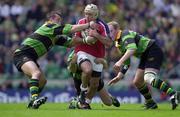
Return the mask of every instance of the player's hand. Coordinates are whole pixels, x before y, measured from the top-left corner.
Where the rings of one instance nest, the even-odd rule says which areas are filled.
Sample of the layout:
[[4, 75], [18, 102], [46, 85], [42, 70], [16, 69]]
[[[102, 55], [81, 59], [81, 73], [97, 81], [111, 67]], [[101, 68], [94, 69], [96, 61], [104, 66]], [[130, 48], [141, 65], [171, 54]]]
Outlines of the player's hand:
[[92, 45], [96, 43], [97, 39], [91, 36], [88, 36], [84, 38], [84, 42], [89, 45]]
[[103, 64], [103, 68], [105, 69], [109, 68], [108, 67], [107, 61], [103, 58], [97, 58], [93, 61], [97, 64]]
[[100, 25], [94, 21], [90, 21], [89, 24], [90, 28], [93, 29], [97, 29], [98, 30], [100, 26]]
[[108, 82], [108, 84], [109, 86], [114, 84], [118, 82], [121, 78], [117, 76], [115, 77], [111, 80]]
[[76, 64], [77, 60], [77, 55], [76, 52], [72, 58], [71, 62], [75, 64]]
[[89, 36], [91, 36], [97, 38], [97, 36], [100, 34], [95, 30], [91, 30], [93, 29], [89, 30]]
[[114, 70], [117, 74], [120, 70], [121, 64], [118, 60], [118, 63], [117, 61], [113, 67]]

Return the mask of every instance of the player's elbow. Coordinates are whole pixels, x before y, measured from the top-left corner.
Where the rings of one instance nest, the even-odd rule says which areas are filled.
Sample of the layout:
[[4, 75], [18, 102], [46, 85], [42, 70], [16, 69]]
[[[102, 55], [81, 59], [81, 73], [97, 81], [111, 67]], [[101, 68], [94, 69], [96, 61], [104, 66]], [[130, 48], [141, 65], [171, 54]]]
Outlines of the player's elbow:
[[131, 55], [135, 54], [136, 50], [137, 49], [130, 49], [126, 51]]
[[71, 29], [70, 33], [74, 33], [80, 31], [80, 30], [77, 25], [73, 25]]

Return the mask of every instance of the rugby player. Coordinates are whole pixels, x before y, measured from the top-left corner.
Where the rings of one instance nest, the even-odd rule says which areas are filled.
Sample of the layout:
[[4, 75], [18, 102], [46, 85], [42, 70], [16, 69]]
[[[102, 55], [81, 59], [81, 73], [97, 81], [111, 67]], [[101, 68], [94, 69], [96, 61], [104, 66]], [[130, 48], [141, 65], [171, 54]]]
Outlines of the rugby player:
[[58, 45], [62, 46], [69, 47], [75, 44], [82, 43], [83, 43], [82, 39], [72, 39], [66, 36], [68, 34], [83, 30], [90, 27], [92, 28], [96, 28], [94, 24], [96, 24], [94, 22], [86, 23], [87, 24], [78, 25], [64, 24], [66, 25], [61, 24], [62, 20], [63, 20], [62, 17], [61, 12], [57, 11], [51, 11], [47, 16], [47, 21], [40, 27], [34, 32], [30, 35], [24, 40], [19, 48], [15, 50], [13, 57], [13, 60], [15, 65], [20, 72], [22, 72], [29, 77], [29, 83], [30, 87], [29, 88], [31, 96], [30, 103], [28, 104], [28, 108], [38, 109], [40, 105], [46, 102], [47, 98], [48, 97], [40, 97], [39, 99], [39, 95], [46, 83], [46, 80], [44, 75], [37, 62], [38, 57], [39, 58], [48, 52], [53, 46]]
[[[99, 19], [99, 11], [96, 5], [92, 4], [88, 4], [85, 8], [84, 11], [85, 17], [79, 20], [78, 23], [79, 24], [83, 24], [87, 23], [91, 21], [94, 21], [99, 24], [99, 28], [97, 29], [96, 29], [100, 35], [99, 36], [98, 38], [99, 38], [103, 41], [98, 41], [100, 40], [96, 38], [97, 39], [94, 44], [80, 44], [76, 46], [75, 47], [75, 52], [77, 55], [77, 63], [81, 70], [82, 70], [81, 79], [82, 83], [81, 87], [80, 100], [82, 109], [84, 108], [88, 108], [91, 101], [91, 100], [96, 92], [99, 84], [99, 80], [101, 76], [101, 73], [103, 69], [103, 65], [101, 64], [97, 64], [93, 61], [97, 58], [104, 58], [105, 54], [105, 46], [107, 46], [107, 47], [112, 45], [112, 40], [108, 37], [109, 32], [107, 24], [103, 22], [103, 21]], [[94, 30], [92, 29], [88, 29], [90, 30], [80, 31], [82, 32], [77, 32], [75, 36], [78, 37], [85, 38], [85, 40], [90, 37], [86, 35], [86, 31], [87, 33], [91, 30]], [[89, 85], [89, 91], [88, 88], [88, 83]]]
[[170, 96], [171, 103], [173, 111], [178, 105], [178, 97], [179, 95], [176, 90], [175, 90], [171, 87], [164, 81], [158, 78], [158, 74], [157, 74], [159, 70], [163, 60], [163, 53], [161, 49], [156, 43], [155, 41], [137, 33], [137, 32], [132, 31], [128, 30], [120, 30], [119, 24], [117, 22], [113, 21], [108, 23], [109, 28], [111, 37], [113, 38], [116, 44], [115, 45], [121, 52], [122, 53], [122, 57], [116, 62], [114, 66], [114, 70], [118, 73], [117, 76], [112, 79], [108, 84], [111, 85], [116, 83], [120, 80], [124, 78], [123, 77], [128, 69], [130, 64], [130, 58], [131, 56], [135, 56], [140, 59], [140, 62], [133, 81], [134, 84], [142, 95], [144, 96], [146, 101], [145, 106], [146, 109], [155, 109], [159, 106], [155, 103], [151, 96], [151, 94], [148, 88], [147, 83], [151, 85], [151, 86], [160, 90], [164, 92], [168, 95]]
[[[74, 84], [76, 89], [76, 93], [77, 97], [79, 97], [81, 90], [81, 88], [80, 87], [82, 82], [81, 81], [81, 72], [82, 72], [78, 67], [76, 62], [77, 57], [74, 53], [74, 51], [73, 51], [69, 54], [68, 59], [68, 69], [73, 78]], [[108, 106], [114, 105], [115, 107], [119, 107], [120, 105], [119, 101], [114, 97], [110, 95], [106, 89], [104, 87], [104, 82], [101, 77], [101, 79], [99, 79], [99, 83], [97, 91], [103, 103]], [[69, 109], [72, 109], [79, 108], [78, 103], [77, 105], [78, 101], [78, 98], [73, 98], [73, 100], [71, 100], [69, 107]], [[103, 67], [107, 68], [107, 61], [106, 63], [105, 59], [98, 58], [94, 61], [98, 64], [101, 63], [103, 64]]]

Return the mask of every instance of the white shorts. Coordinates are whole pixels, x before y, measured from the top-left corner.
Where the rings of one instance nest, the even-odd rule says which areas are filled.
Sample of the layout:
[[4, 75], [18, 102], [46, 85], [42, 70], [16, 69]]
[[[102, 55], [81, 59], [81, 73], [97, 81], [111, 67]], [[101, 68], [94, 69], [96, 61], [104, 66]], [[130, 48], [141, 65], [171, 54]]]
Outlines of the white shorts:
[[97, 58], [85, 52], [81, 51], [80, 50], [77, 54], [77, 64], [80, 65], [78, 64], [85, 60], [89, 60], [91, 62], [93, 71], [100, 72], [104, 71], [103, 70], [103, 64], [97, 64], [93, 61]]

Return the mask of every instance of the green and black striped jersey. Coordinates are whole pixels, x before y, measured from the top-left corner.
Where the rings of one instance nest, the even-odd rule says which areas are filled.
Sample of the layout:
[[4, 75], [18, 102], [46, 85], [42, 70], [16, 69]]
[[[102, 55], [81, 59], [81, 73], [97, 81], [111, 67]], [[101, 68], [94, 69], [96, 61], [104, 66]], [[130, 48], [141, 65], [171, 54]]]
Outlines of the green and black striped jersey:
[[82, 72], [80, 71], [75, 72], [77, 73], [71, 73], [73, 78], [77, 79], [81, 79], [81, 76]]
[[[139, 34], [136, 32], [128, 30], [123, 30], [120, 35], [119, 39], [117, 39], [118, 43], [118, 47], [122, 53], [123, 54], [128, 50], [132, 49], [135, 50], [136, 50], [135, 55], [136, 57], [140, 58], [140, 57], [145, 50], [151, 45], [152, 45], [152, 44], [154, 41], [144, 36]], [[125, 64], [128, 65], [130, 64], [130, 59], [126, 61]]]
[[67, 36], [61, 36], [60, 38], [60, 35], [68, 35], [70, 32], [72, 27], [73, 26], [69, 24], [61, 25], [55, 23], [49, 22], [47, 22], [44, 24], [33, 33], [25, 39], [22, 43], [20, 48], [15, 51], [15, 53], [20, 52], [26, 53], [34, 56], [36, 59], [42, 56], [48, 52], [52, 47], [53, 46], [55, 45], [68, 46], [68, 43], [70, 43], [71, 39], [64, 39], [62, 38], [67, 38]]
[[74, 54], [74, 50], [72, 50], [68, 56], [67, 61], [68, 63], [72, 61], [71, 60], [73, 59]]

